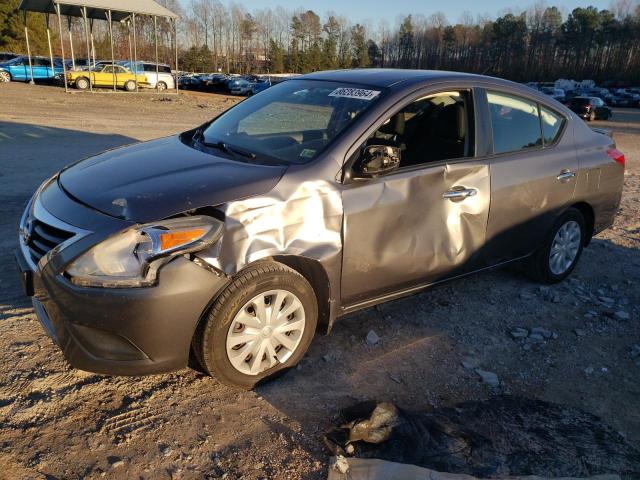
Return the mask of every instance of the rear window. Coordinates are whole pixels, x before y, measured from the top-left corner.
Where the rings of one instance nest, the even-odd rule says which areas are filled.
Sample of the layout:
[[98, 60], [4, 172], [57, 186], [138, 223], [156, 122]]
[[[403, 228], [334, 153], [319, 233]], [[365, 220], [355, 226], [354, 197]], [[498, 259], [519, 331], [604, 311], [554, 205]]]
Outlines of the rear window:
[[541, 119], [543, 130], [544, 144], [547, 145], [554, 143], [559, 137], [564, 122], [564, 118], [558, 114], [542, 106], [540, 108]]
[[537, 103], [523, 98], [502, 93], [492, 92], [487, 93], [493, 131], [494, 153], [507, 153], [542, 146], [541, 129]]

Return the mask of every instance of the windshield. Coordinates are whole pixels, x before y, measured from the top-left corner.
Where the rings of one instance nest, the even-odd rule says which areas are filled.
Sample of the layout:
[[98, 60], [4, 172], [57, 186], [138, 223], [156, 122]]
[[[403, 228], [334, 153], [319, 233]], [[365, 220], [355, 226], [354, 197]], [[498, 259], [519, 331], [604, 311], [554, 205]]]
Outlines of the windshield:
[[272, 87], [259, 94], [244, 101], [218, 118], [202, 132], [194, 136], [194, 141], [199, 137], [201, 144], [209, 146], [221, 146], [230, 152], [241, 151], [255, 159], [287, 164], [302, 164], [313, 160], [338, 135], [354, 122], [359, 115], [378, 100], [381, 93], [381, 89], [367, 89], [345, 83], [307, 80], [289, 80]]

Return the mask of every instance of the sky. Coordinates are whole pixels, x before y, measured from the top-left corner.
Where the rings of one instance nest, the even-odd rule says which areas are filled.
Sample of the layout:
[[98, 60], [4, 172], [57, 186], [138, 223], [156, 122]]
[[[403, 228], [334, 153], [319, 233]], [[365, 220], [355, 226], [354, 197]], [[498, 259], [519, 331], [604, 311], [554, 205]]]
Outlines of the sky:
[[[340, 15], [344, 15], [354, 22], [369, 20], [375, 22], [385, 18], [392, 25], [399, 17], [411, 13], [418, 13], [428, 16], [437, 11], [443, 11], [450, 23], [455, 23], [465, 11], [471, 12], [474, 18], [478, 15], [494, 18], [503, 13], [508, 9], [515, 11], [522, 11], [535, 4], [537, 0], [524, 1], [508, 0], [448, 0], [442, 1], [424, 0], [300, 0], [238, 0], [249, 12], [268, 7], [282, 6], [289, 10], [294, 10], [300, 8], [313, 10], [322, 17], [326, 11], [333, 11]], [[567, 14], [576, 7], [584, 7], [592, 5], [600, 9], [609, 8], [612, 0], [546, 0], [543, 4], [557, 6]], [[188, 0], [182, 0], [184, 6], [188, 5]], [[229, 2], [222, 0], [225, 5]]]

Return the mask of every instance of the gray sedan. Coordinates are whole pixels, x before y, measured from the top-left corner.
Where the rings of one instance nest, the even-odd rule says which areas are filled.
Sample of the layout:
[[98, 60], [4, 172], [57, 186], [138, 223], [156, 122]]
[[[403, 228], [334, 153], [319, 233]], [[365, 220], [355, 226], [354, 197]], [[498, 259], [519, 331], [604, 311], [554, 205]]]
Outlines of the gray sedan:
[[185, 367], [192, 355], [203, 369], [227, 383], [247, 388], [299, 363], [317, 331], [328, 332], [341, 315], [417, 292], [444, 281], [512, 262], [522, 262], [532, 277], [543, 283], [559, 282], [571, 273], [592, 236], [612, 225], [621, 197], [625, 159], [606, 132], [591, 130], [576, 114], [547, 96], [511, 82], [488, 77], [445, 72], [370, 69], [316, 73], [285, 81], [246, 100], [204, 125], [179, 135], [111, 150], [65, 168], [41, 186], [30, 201], [20, 223], [20, 248], [16, 255], [25, 287], [41, 322], [72, 365], [90, 371], [113, 374], [148, 374]]

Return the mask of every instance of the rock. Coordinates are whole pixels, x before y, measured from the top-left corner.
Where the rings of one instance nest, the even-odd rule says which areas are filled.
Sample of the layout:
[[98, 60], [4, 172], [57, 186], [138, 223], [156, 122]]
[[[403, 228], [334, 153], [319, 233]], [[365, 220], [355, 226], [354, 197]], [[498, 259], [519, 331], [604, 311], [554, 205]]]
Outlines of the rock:
[[112, 469], [120, 468], [124, 466], [124, 461], [121, 459], [116, 460], [110, 461], [110, 465]]
[[588, 335], [587, 334], [587, 333], [584, 329], [580, 329], [578, 328], [574, 330], [574, 332], [575, 334], [580, 337]]
[[589, 366], [590, 367], [585, 368], [584, 371], [585, 374], [589, 375], [593, 374], [594, 370], [594, 368]]
[[610, 297], [600, 295], [598, 298], [602, 303], [611, 304], [615, 303], [615, 299], [614, 299]]
[[617, 311], [614, 313], [614, 317], [619, 320], [629, 320], [630, 318], [630, 314], [627, 312], [623, 310], [619, 310], [621, 311]]
[[531, 334], [539, 334], [543, 336], [546, 339], [552, 338], [553, 334], [554, 333], [549, 330], [541, 327], [535, 327], [531, 329]]
[[497, 387], [501, 384], [498, 376], [496, 373], [480, 369], [476, 369], [475, 372], [479, 375], [483, 382], [492, 387]]
[[541, 334], [537, 333], [532, 333], [528, 338], [527, 340], [534, 343], [540, 343], [544, 342], [544, 338]]
[[462, 366], [466, 369], [470, 369], [470, 370], [474, 369], [478, 367], [480, 362], [477, 358], [466, 356], [468, 357], [464, 357], [461, 361]]
[[398, 377], [391, 374], [389, 374], [390, 379], [396, 383], [401, 384], [402, 382], [402, 380]]
[[166, 457], [170, 455], [172, 453], [172, 449], [167, 445], [162, 445], [159, 450], [161, 455], [164, 457]]
[[516, 327], [509, 332], [512, 338], [516, 339], [525, 338], [529, 335], [529, 333], [527, 329], [519, 327]]
[[346, 474], [349, 470], [349, 465], [347, 460], [343, 455], [339, 455], [335, 458], [335, 462], [332, 467], [333, 468], [338, 471], [342, 474]]
[[376, 333], [374, 330], [370, 330], [367, 335], [366, 338], [366, 343], [371, 346], [378, 344], [380, 340], [380, 338]]

